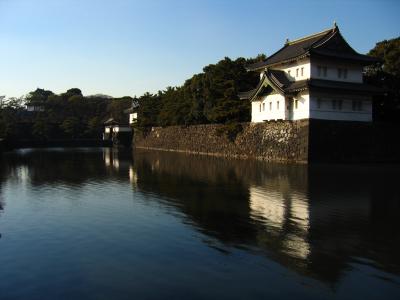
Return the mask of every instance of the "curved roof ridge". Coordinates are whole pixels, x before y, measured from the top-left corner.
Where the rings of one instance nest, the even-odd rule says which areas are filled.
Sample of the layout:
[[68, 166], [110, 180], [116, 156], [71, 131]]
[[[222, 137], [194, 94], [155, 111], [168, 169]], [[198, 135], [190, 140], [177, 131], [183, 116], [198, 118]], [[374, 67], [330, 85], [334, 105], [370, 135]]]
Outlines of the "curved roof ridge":
[[288, 45], [293, 45], [293, 44], [305, 41], [309, 39], [311, 39], [315, 38], [319, 36], [324, 36], [330, 32], [335, 30], [336, 27], [332, 27], [334, 28], [330, 28], [317, 33], [312, 34], [307, 36], [296, 39], [292, 41], [288, 41], [287, 44]]
[[317, 41], [310, 46], [310, 49], [314, 48], [314, 49], [319, 47], [323, 45], [333, 38], [335, 35], [339, 33], [340, 34], [338, 27], [335, 27], [333, 30], [331, 35], [327, 36], [326, 37], [325, 35], [326, 39], [321, 39]]

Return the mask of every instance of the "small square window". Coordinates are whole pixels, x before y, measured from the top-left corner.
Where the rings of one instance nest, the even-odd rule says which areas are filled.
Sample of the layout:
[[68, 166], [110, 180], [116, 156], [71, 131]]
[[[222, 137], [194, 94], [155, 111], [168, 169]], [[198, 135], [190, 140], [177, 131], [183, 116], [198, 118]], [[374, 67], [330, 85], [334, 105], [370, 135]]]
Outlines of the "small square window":
[[271, 112], [272, 108], [272, 102], [269, 102], [269, 109]]
[[262, 111], [262, 107], [260, 103], [259, 105], [259, 111], [261, 112]]
[[358, 101], [357, 105], [357, 109], [358, 111], [362, 111], [363, 109], [363, 104], [362, 106], [363, 102], [364, 101]]
[[317, 73], [318, 77], [321, 77], [322, 75], [322, 68], [323, 67], [319, 66], [317, 68]]
[[347, 69], [343, 69], [343, 78], [346, 79], [347, 79], [348, 71]]
[[297, 68], [296, 71], [296, 77], [300, 76], [299, 75], [299, 68]]
[[338, 100], [337, 103], [338, 110], [342, 110], [342, 108], [343, 100]]
[[263, 110], [264, 112], [265, 110], [265, 103], [262, 104]]
[[321, 108], [322, 100], [321, 98], [317, 98], [317, 108], [320, 109]]
[[279, 101], [277, 101], [277, 110], [279, 110]]
[[342, 70], [343, 69], [339, 68], [338, 68], [337, 72], [338, 70], [337, 77], [340, 78], [342, 77]]
[[327, 77], [327, 68], [325, 65], [323, 68], [323, 77]]
[[302, 67], [301, 70], [301, 76], [304, 76], [304, 67]]
[[357, 101], [353, 100], [352, 103], [352, 110], [355, 111], [357, 110]]

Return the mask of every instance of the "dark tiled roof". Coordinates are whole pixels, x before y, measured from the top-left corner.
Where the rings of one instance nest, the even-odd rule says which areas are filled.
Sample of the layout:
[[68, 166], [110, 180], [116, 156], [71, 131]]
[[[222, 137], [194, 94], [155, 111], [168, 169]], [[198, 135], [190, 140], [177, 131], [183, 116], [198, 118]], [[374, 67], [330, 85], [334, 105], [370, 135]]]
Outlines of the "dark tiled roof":
[[108, 125], [111, 124], [109, 125], [113, 124], [117, 124], [117, 122], [113, 119], [115, 118], [111, 118], [107, 119], [104, 123], [104, 124]]
[[128, 123], [126, 122], [120, 122], [114, 119], [114, 118], [110, 118], [103, 123], [106, 126], [128, 126]]
[[278, 70], [268, 70], [267, 72], [267, 76], [271, 82], [273, 82], [276, 86], [277, 87], [282, 90], [287, 86], [290, 85], [291, 82], [284, 71]]
[[310, 88], [329, 90], [346, 91], [352, 93], [356, 93], [377, 94], [381, 94], [385, 92], [385, 90], [381, 88], [363, 83], [358, 83], [346, 82], [326, 80], [316, 79], [312, 79], [307, 81]]
[[240, 99], [249, 99], [255, 94], [258, 89], [259, 88], [257, 88], [250, 90], [251, 91], [241, 92], [239, 93], [238, 96]]
[[374, 57], [369, 56], [356, 53], [350, 53], [342, 52], [326, 49], [313, 49], [311, 52], [313, 57], [321, 56], [322, 57], [330, 57], [339, 59], [344, 60], [353, 60], [361, 62], [367, 65], [375, 63], [379, 61], [379, 59]]
[[260, 96], [264, 93], [270, 92], [268, 88], [266, 87], [265, 83], [273, 89], [283, 95], [286, 94], [300, 91], [300, 90], [308, 88], [306, 84], [307, 80], [299, 81], [294, 82], [290, 81], [285, 72], [280, 70], [272, 70], [268, 69], [264, 74], [257, 87], [247, 92], [239, 93], [239, 99], [251, 99], [256, 96]]
[[292, 83], [285, 88], [285, 93], [289, 94], [292, 93], [298, 92], [304, 90], [308, 88], [308, 80], [299, 80], [301, 81], [290, 82]]
[[130, 107], [130, 108], [124, 110], [123, 112], [126, 114], [130, 114], [138, 111], [136, 110], [138, 109], [134, 108]]
[[289, 94], [291, 93], [300, 91], [307, 88], [307, 80], [295, 81], [290, 81], [285, 72], [280, 70], [267, 70], [267, 77], [270, 84], [274, 85], [275, 90], [276, 89], [282, 94]]
[[291, 95], [307, 89], [319, 89], [332, 92], [333, 91], [360, 94], [364, 94], [375, 95], [384, 93], [384, 89], [363, 83], [357, 83], [336, 81], [316, 79], [312, 79], [296, 81], [290, 81], [286, 76], [284, 72], [279, 70], [267, 70], [264, 75], [257, 88], [247, 92], [240, 93], [239, 96], [242, 99], [253, 99], [257, 96], [261, 96], [262, 93], [269, 92], [267, 86], [266, 88], [265, 83], [281, 94], [284, 95]]
[[297, 40], [286, 43], [282, 48], [262, 62], [257, 62], [246, 67], [250, 71], [255, 71], [279, 63], [288, 62], [302, 57], [311, 56], [323, 56], [336, 57], [342, 59], [358, 61], [367, 64], [374, 63], [376, 59], [357, 53], [345, 40], [336, 26], [332, 28]]

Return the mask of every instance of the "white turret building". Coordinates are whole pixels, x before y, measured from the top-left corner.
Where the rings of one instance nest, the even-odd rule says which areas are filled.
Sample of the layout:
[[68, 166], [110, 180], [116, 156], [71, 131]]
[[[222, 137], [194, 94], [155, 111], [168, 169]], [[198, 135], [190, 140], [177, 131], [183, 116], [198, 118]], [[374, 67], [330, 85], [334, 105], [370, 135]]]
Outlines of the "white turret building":
[[260, 81], [257, 87], [250, 91], [239, 94], [240, 99], [247, 99], [251, 101], [251, 122], [260, 122], [274, 120], [286, 120], [315, 119], [372, 122], [372, 95], [381, 93], [380, 89], [363, 83], [363, 75], [364, 67], [376, 63], [376, 59], [356, 52], [345, 40], [335, 24], [333, 28], [292, 41], [287, 40], [283, 47], [265, 60], [248, 66], [248, 70], [260, 72]]

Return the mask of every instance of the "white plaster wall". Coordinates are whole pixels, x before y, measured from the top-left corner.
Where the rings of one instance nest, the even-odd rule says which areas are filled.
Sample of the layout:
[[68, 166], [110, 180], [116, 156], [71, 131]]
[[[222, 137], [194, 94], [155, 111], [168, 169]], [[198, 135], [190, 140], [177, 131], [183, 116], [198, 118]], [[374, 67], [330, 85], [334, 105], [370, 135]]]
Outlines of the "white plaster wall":
[[[261, 122], [271, 120], [285, 119], [285, 108], [286, 106], [284, 97], [278, 93], [274, 93], [261, 98], [261, 100], [252, 102], [252, 122]], [[261, 106], [261, 113], [260, 110], [260, 104]], [[278, 106], [278, 101], [279, 103], [279, 109]], [[270, 107], [270, 102], [271, 104], [271, 110]]]
[[127, 127], [114, 127], [113, 130], [113, 132], [130, 132], [131, 130], [131, 128]]
[[[310, 118], [317, 119], [335, 120], [352, 121], [357, 121], [372, 122], [372, 102], [370, 98], [363, 98], [352, 96], [328, 96], [330, 95], [323, 96], [319, 95], [314, 96], [312, 95], [311, 99], [310, 114]], [[353, 110], [353, 100], [362, 101], [362, 111]], [[332, 101], [335, 100], [342, 100], [342, 107], [340, 110], [336, 104], [336, 109], [333, 108]], [[318, 108], [318, 98], [322, 99], [320, 103], [322, 104]]]
[[[306, 92], [299, 93], [297, 97], [293, 97], [293, 120], [305, 119], [310, 117], [310, 104], [308, 91], [304, 91]], [[298, 100], [298, 106], [296, 110], [295, 103], [296, 100]]]
[[129, 116], [129, 123], [132, 124], [136, 122], [137, 120], [137, 113], [131, 113]]
[[[320, 79], [349, 82], [362, 83], [363, 79], [362, 73], [363, 73], [363, 66], [348, 63], [327, 61], [314, 59], [311, 62], [311, 78]], [[327, 66], [327, 75], [325, 78], [322, 73], [321, 76], [318, 76], [318, 66]], [[347, 69], [347, 77], [346, 79], [338, 77], [338, 68]]]
[[[290, 77], [289, 77], [291, 81], [295, 81], [309, 79], [310, 77], [311, 71], [310, 58], [306, 58], [297, 62], [295, 62], [281, 65], [271, 68], [274, 69], [281, 70], [288, 74], [289, 70], [290, 72]], [[298, 76], [296, 76], [296, 70], [299, 69]], [[303, 68], [303, 77], [301, 74], [301, 68]]]

